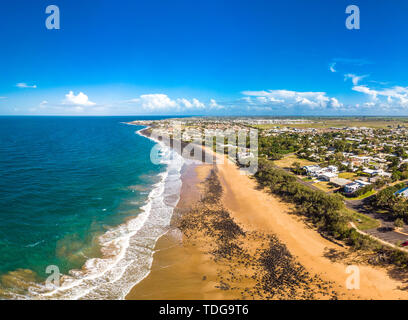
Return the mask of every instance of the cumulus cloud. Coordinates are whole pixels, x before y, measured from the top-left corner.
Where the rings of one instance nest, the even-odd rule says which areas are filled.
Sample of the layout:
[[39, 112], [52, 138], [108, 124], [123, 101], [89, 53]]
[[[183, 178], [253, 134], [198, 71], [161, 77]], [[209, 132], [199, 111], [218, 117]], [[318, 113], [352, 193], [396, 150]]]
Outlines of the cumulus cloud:
[[387, 101], [388, 104], [397, 104], [403, 107], [408, 107], [408, 87], [396, 86], [388, 88], [378, 89], [372, 89], [365, 85], [360, 85], [358, 86], [354, 86], [352, 89], [357, 92], [363, 93], [370, 96], [371, 100], [378, 103], [382, 102], [384, 105], [384, 101], [381, 101], [381, 97], [382, 98]]
[[210, 102], [207, 104], [195, 98], [190, 99], [186, 98], [181, 98], [171, 99], [168, 95], [164, 94], [145, 94], [137, 98], [130, 100], [129, 102], [136, 105], [149, 112], [167, 112], [171, 113], [176, 112], [184, 112], [201, 111], [209, 109], [220, 109], [224, 107], [219, 105], [218, 105], [215, 99], [210, 99]]
[[336, 63], [337, 62], [334, 62], [329, 65], [329, 69], [332, 73], [336, 73], [338, 71], [335, 69]]
[[322, 108], [337, 108], [343, 105], [335, 98], [330, 97], [324, 92], [302, 92], [287, 90], [269, 90], [267, 91], [245, 91], [241, 93], [245, 95], [244, 100], [250, 104], [255, 105], [283, 106], [288, 107], [299, 106], [311, 109]]
[[225, 107], [223, 105], [219, 105], [215, 99], [210, 99], [210, 102], [209, 107], [212, 109], [224, 109]]
[[203, 109], [205, 108], [205, 104], [199, 101], [198, 99], [194, 98], [191, 101], [187, 99], [183, 98], [175, 100], [178, 108], [189, 109]]
[[29, 85], [26, 83], [18, 83], [17, 82], [16, 87], [21, 88], [37, 88], [37, 85]]
[[141, 95], [139, 99], [135, 99], [132, 101], [139, 102], [140, 100], [141, 105], [144, 109], [151, 110], [161, 110], [165, 109], [174, 108], [176, 107], [176, 102], [168, 97], [167, 95], [163, 94], [144, 94], [146, 95]]
[[74, 91], [70, 91], [69, 93], [65, 95], [66, 99], [65, 98], [64, 104], [78, 106], [78, 107], [93, 106], [97, 104], [91, 101], [90, 101], [87, 95], [81, 92], [80, 91], [78, 95], [76, 95], [72, 92]]

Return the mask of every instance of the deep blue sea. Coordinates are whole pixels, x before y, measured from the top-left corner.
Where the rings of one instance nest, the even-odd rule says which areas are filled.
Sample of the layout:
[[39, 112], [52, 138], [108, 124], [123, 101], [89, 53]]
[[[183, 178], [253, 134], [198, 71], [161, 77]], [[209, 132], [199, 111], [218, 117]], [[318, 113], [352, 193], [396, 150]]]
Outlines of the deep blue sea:
[[[48, 291], [43, 288], [31, 289], [32, 283], [42, 283], [47, 277], [46, 268], [50, 265], [56, 265], [62, 274], [71, 275], [66, 283], [74, 283], [77, 289], [61, 289], [56, 298], [122, 298], [129, 286], [140, 280], [133, 277], [124, 279], [126, 273], [140, 273], [140, 278], [147, 275], [149, 264], [136, 264], [137, 260], [149, 260], [152, 252], [144, 250], [154, 245], [154, 241], [164, 232], [169, 214], [176, 202], [180, 184], [179, 177], [181, 162], [173, 163], [164, 160], [162, 164], [156, 165], [150, 161], [150, 151], [156, 143], [134, 132], [142, 127], [126, 125], [122, 122], [148, 118], [144, 117], [0, 117], [0, 289], [14, 297], [27, 297], [27, 289], [33, 292]], [[132, 246], [143, 248], [133, 252], [128, 251], [134, 241], [144, 238], [143, 242]], [[153, 217], [152, 211], [163, 216]], [[161, 222], [156, 227], [154, 219]], [[147, 258], [141, 258], [142, 250]], [[80, 269], [88, 263], [86, 270]], [[163, 154], [170, 151], [163, 148]], [[114, 281], [118, 286], [112, 287]]]

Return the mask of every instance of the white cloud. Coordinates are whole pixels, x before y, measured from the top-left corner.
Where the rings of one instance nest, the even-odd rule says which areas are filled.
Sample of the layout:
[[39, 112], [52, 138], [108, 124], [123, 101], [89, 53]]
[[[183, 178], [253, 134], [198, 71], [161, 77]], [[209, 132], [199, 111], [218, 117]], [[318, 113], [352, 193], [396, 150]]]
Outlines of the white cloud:
[[349, 73], [344, 75], [344, 80], [346, 81], [347, 79], [351, 79], [354, 86], [355, 85], [356, 87], [361, 80], [368, 76], [369, 75], [364, 75], [360, 76], [353, 74]]
[[333, 73], [337, 72], [336, 68], [335, 70], [336, 62], [334, 62], [329, 65], [329, 70]]
[[199, 110], [197, 111], [204, 110], [207, 108], [219, 108], [222, 106], [218, 106], [215, 100], [211, 99], [209, 105], [207, 105], [196, 98], [189, 99], [183, 98], [171, 99], [168, 95], [164, 94], [145, 94], [137, 98], [131, 100], [128, 102], [138, 105], [145, 110], [151, 112], [170, 112], [168, 113], [177, 112], [188, 111]]
[[25, 83], [18, 83], [17, 82], [16, 87], [21, 88], [37, 88], [37, 85], [29, 85]]
[[73, 91], [70, 91], [66, 96], [65, 95], [66, 99], [63, 103], [64, 104], [78, 106], [93, 106], [97, 104], [91, 101], [90, 101], [87, 95], [81, 92], [77, 95], [74, 94]]
[[143, 108], [149, 110], [161, 110], [171, 108], [176, 108], [177, 105], [175, 101], [170, 99], [167, 95], [163, 94], [146, 94], [140, 96], [140, 99], [135, 99], [135, 101], [140, 101]]
[[376, 90], [372, 90], [365, 85], [361, 85], [359, 86], [354, 86], [352, 89], [352, 90], [366, 94], [370, 96], [373, 100], [377, 100], [377, 98], [378, 92]]
[[209, 107], [213, 109], [223, 109], [226, 108], [222, 105], [219, 105], [216, 101], [215, 99], [210, 99], [210, 102]]
[[302, 92], [287, 90], [270, 90], [268, 91], [245, 91], [241, 94], [247, 95], [243, 99], [250, 104], [255, 105], [263, 104], [288, 107], [299, 106], [307, 107], [311, 109], [320, 108], [325, 108], [329, 107], [336, 108], [343, 106], [336, 98], [332, 98], [328, 96], [325, 92]]
[[205, 108], [205, 104], [199, 101], [198, 99], [194, 98], [191, 101], [187, 99], [183, 98], [180, 98], [176, 100], [177, 108], [179, 109], [183, 108], [184, 109], [203, 109]]
[[332, 97], [331, 99], [330, 97], [331, 106], [334, 108], [339, 108], [343, 106], [343, 104], [339, 102], [336, 98]]
[[43, 109], [45, 109], [47, 107], [48, 103], [48, 101], [44, 100], [40, 103], [39, 107]]
[[389, 88], [379, 89], [381, 90], [372, 89], [365, 85], [361, 85], [359, 86], [354, 86], [352, 89], [355, 91], [363, 93], [370, 96], [372, 100], [379, 103], [381, 98], [385, 98], [388, 104], [397, 104], [403, 107], [408, 107], [408, 87], [396, 86]]

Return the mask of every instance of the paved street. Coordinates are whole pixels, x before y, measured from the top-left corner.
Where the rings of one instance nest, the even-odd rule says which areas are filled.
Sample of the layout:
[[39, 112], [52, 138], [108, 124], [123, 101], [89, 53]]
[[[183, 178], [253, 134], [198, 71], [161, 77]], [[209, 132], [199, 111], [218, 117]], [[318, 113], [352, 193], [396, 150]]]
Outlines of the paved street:
[[[382, 240], [393, 244], [397, 244], [408, 240], [408, 226], [405, 225], [403, 229], [399, 232], [394, 230], [394, 222], [388, 218], [388, 221], [386, 215], [377, 213], [373, 213], [371, 207], [370, 209], [369, 202], [372, 196], [361, 200], [345, 200], [346, 207], [375, 219], [379, 220], [381, 224], [380, 227], [363, 231], [378, 238]], [[298, 182], [315, 190], [321, 190], [310, 182], [304, 181], [300, 178], [296, 176]], [[288, 169], [284, 169], [285, 171], [290, 172]]]

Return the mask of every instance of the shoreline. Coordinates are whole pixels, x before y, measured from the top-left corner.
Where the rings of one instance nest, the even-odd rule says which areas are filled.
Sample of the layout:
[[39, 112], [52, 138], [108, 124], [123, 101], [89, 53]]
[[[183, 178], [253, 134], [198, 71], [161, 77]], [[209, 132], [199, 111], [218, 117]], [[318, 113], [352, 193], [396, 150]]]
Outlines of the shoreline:
[[[165, 170], [158, 173], [159, 181], [154, 182], [145, 202], [140, 208], [141, 212], [133, 217], [128, 217], [120, 224], [109, 229], [104, 233], [98, 236], [98, 241], [100, 248], [100, 256], [88, 259], [79, 269], [71, 269], [68, 274], [61, 276], [61, 286], [49, 290], [43, 283], [30, 283], [30, 299], [38, 299], [124, 299], [135, 283], [138, 283], [148, 276], [150, 271], [155, 244], [160, 237], [166, 233], [172, 213], [180, 198], [180, 193], [177, 189], [178, 182], [181, 189], [181, 178], [177, 178], [178, 172], [181, 177], [181, 171], [185, 160], [168, 146], [161, 142], [150, 138], [138, 132], [135, 132], [148, 138], [160, 146], [160, 151], [166, 153], [167, 148], [171, 156], [167, 159], [166, 157], [160, 158], [160, 163], [166, 165]], [[26, 296], [15, 296], [19, 299], [26, 299]]]
[[[321, 292], [316, 296], [322, 299], [408, 299], [408, 293], [398, 288], [403, 286], [402, 282], [390, 278], [386, 269], [362, 264], [356, 262], [333, 260], [329, 254], [335, 252], [341, 255], [346, 249], [322, 237], [314, 230], [308, 227], [303, 220], [290, 214], [291, 205], [282, 202], [276, 197], [258, 189], [255, 181], [247, 176], [241, 175], [238, 168], [227, 159], [223, 164], [216, 164], [219, 180], [223, 188], [222, 203], [229, 212], [232, 219], [245, 230], [254, 230], [268, 234], [276, 235], [298, 262], [309, 272], [312, 277], [319, 277], [321, 282], [330, 284], [327, 288], [336, 293], [332, 296], [326, 292]], [[235, 299], [243, 298], [238, 295], [229, 295], [217, 287], [217, 277], [212, 276], [212, 284], [207, 286], [204, 291], [201, 280], [208, 277], [197, 274], [202, 259], [212, 260], [210, 255], [204, 251], [192, 253], [180, 238], [174, 243], [165, 234], [156, 244], [151, 273], [142, 281], [131, 289], [126, 299]], [[346, 289], [347, 274], [346, 269], [349, 264], [357, 265], [360, 271], [361, 281], [360, 290], [350, 290]], [[180, 264], [176, 259], [196, 255], [201, 256], [182, 272], [186, 280], [182, 286], [177, 287], [177, 283], [172, 283], [181, 275], [170, 271], [178, 265], [180, 272]], [[183, 209], [182, 200], [193, 192], [191, 176], [188, 190], [182, 187], [178, 209]], [[207, 261], [206, 269], [201, 269], [202, 273], [209, 273], [222, 266], [213, 261]], [[201, 176], [195, 179], [196, 190], [198, 190], [205, 177]], [[196, 171], [205, 170], [210, 165], [203, 164], [195, 166]], [[184, 187], [186, 178], [182, 177]], [[161, 290], [156, 290], [158, 284]], [[206, 239], [201, 236], [201, 241]]]
[[[226, 300], [249, 299], [309, 299], [313, 298], [336, 299], [338, 295], [331, 293], [331, 284], [308, 273], [287, 251], [285, 246], [275, 236], [241, 224], [235, 224], [233, 215], [222, 209], [225, 203], [221, 191], [214, 191], [219, 200], [210, 199], [204, 207], [191, 205], [191, 201], [199, 201], [198, 192], [200, 192], [201, 203], [208, 194], [204, 191], [215, 184], [202, 184], [215, 168], [211, 165], [204, 164], [190, 167], [183, 176], [183, 186], [180, 201], [172, 221], [172, 229], [157, 241], [150, 274], [130, 291], [125, 299], [182, 300], [211, 300], [222, 299]], [[280, 281], [275, 281], [275, 275], [279, 275]]]

